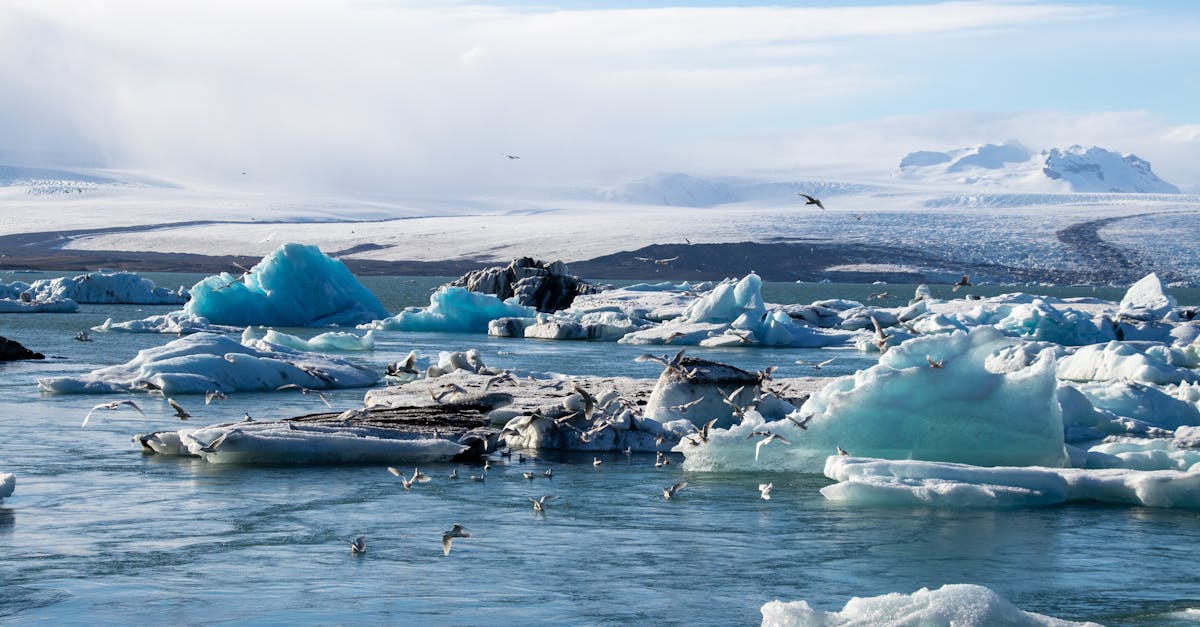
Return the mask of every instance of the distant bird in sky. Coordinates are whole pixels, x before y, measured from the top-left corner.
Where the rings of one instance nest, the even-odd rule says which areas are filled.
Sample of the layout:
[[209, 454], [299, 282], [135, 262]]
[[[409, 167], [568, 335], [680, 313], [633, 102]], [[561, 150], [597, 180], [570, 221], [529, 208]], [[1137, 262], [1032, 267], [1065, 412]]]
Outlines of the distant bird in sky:
[[94, 412], [100, 409], [114, 410], [118, 409], [122, 406], [128, 406], [133, 408], [140, 414], [144, 416], [145, 415], [138, 405], [131, 400], [122, 400], [118, 401], [114, 401], [97, 405], [91, 409], [85, 417], [81, 427], [86, 427], [87, 423]]
[[758, 488], [760, 492], [760, 498], [763, 500], [771, 500], [771, 492], [773, 488], [773, 482], [771, 483], [763, 484], [759, 484]]
[[520, 159], [521, 157], [517, 155], [511, 154], [505, 154], [505, 155], [508, 159], [513, 160]]
[[455, 523], [451, 529], [444, 532], [442, 538], [442, 546], [444, 555], [449, 556], [452, 543], [455, 538], [470, 538], [471, 534], [466, 532], [465, 528], [461, 524]]
[[825, 210], [825, 208], [820, 200], [809, 195], [801, 193], [797, 194], [806, 199], [806, 205], [815, 205], [822, 210]]
[[177, 417], [182, 420], [186, 420], [191, 417], [191, 414], [171, 398], [166, 398], [167, 402], [175, 412]]
[[670, 500], [675, 496], [677, 492], [687, 486], [687, 482], [680, 482], [671, 486], [663, 488], [663, 498], [666, 500]]
[[969, 280], [969, 275], [962, 275], [959, 281], [952, 286], [952, 291], [957, 291], [961, 287], [969, 287], [973, 285]]
[[359, 536], [351, 540], [345, 541], [350, 544], [352, 555], [358, 555], [365, 554], [366, 550], [365, 536]]

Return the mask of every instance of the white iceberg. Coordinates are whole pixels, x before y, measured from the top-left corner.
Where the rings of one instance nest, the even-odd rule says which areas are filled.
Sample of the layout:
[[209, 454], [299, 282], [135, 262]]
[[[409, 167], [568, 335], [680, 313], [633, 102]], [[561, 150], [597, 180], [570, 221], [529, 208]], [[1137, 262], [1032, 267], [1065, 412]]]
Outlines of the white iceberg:
[[[1178, 427], [1200, 425], [1200, 411], [1196, 404], [1178, 398], [1155, 386], [1125, 380], [1079, 384], [1075, 386], [1096, 409], [1117, 417], [1117, 424], [1123, 423], [1123, 431], [1135, 433], [1145, 433], [1152, 429], [1173, 430]], [[1121, 432], [1102, 426], [1101, 432]]]
[[156, 333], [182, 335], [205, 332], [214, 333], [234, 333], [242, 331], [241, 327], [211, 324], [205, 317], [192, 316], [181, 310], [158, 315], [153, 315], [143, 319], [121, 322], [115, 322], [110, 318], [106, 319], [102, 324], [93, 326], [92, 330], [99, 332], [144, 333]]
[[208, 277], [194, 285], [190, 291], [192, 298], [183, 309], [189, 316], [205, 318], [215, 324], [228, 325], [303, 326], [354, 325], [386, 317], [387, 313], [377, 298], [359, 282], [343, 263], [324, 254], [315, 246], [287, 243], [268, 255], [240, 278], [225, 273]]
[[369, 331], [362, 336], [345, 332], [328, 332], [317, 335], [307, 340], [297, 336], [270, 329], [247, 327], [242, 333], [242, 344], [251, 345], [258, 341], [306, 352], [346, 352], [373, 351], [375, 347], [373, 331]]
[[173, 305], [187, 303], [188, 295], [184, 290], [177, 291], [155, 286], [154, 282], [131, 272], [111, 272], [99, 271], [71, 277], [63, 277], [36, 281], [27, 289], [36, 300], [59, 299], [70, 299], [80, 303], [96, 304], [101, 303], [128, 304], [162, 304]]
[[[821, 472], [826, 456], [840, 446], [854, 454], [889, 459], [920, 459], [962, 462], [983, 465], [1032, 465], [1061, 466], [1067, 464], [1062, 415], [1057, 396], [1053, 349], [1045, 349], [1028, 358], [1019, 349], [1019, 342], [988, 326], [965, 332], [915, 338], [883, 354], [877, 365], [835, 380], [816, 393], [789, 419], [766, 423], [752, 411], [742, 424], [712, 433], [707, 445], [679, 448], [686, 456], [684, 467], [691, 470], [742, 469]], [[784, 436], [792, 445], [763, 447], [756, 461], [754, 442], [747, 442], [753, 431], [766, 429]], [[802, 430], [794, 421], [806, 422], [807, 430]]]
[[1001, 507], [1046, 505], [1065, 502], [1097, 502], [1167, 508], [1200, 509], [1200, 471], [1060, 468], [1034, 467], [983, 467], [952, 463], [909, 460], [885, 460], [831, 455], [827, 460], [824, 470], [826, 476], [839, 482], [821, 489], [822, 495], [831, 500], [860, 505], [913, 505], [943, 507]]
[[379, 374], [337, 357], [297, 351], [255, 340], [246, 345], [226, 336], [199, 332], [176, 340], [165, 345], [143, 350], [130, 362], [96, 370], [81, 376], [38, 379], [39, 389], [55, 393], [108, 393], [146, 389], [146, 382], [159, 386], [166, 395], [220, 391], [226, 393], [243, 390], [273, 390], [285, 384], [294, 384], [313, 389], [369, 387], [380, 378]]
[[1177, 303], [1175, 299], [1166, 293], [1161, 281], [1156, 274], [1152, 272], [1133, 284], [1127, 291], [1120, 304], [1119, 314], [1121, 317], [1138, 320], [1158, 320], [1163, 318]]
[[1113, 437], [1088, 449], [1085, 463], [1088, 468], [1122, 468], [1138, 470], [1159, 470], [1200, 471], [1200, 450], [1181, 447], [1175, 439], [1155, 438]]
[[14, 493], [16, 482], [15, 475], [10, 473], [0, 473], [0, 501], [10, 496]]
[[1129, 342], [1112, 341], [1105, 344], [1095, 344], [1078, 348], [1074, 353], [1061, 359], [1057, 368], [1058, 379], [1081, 382], [1125, 380], [1163, 385], [1200, 381], [1200, 375], [1185, 364], [1190, 360], [1185, 351], [1163, 345], [1153, 345], [1140, 351], [1138, 346]]
[[23, 300], [19, 298], [1, 298], [0, 303], [0, 313], [75, 313], [78, 309], [78, 305], [75, 301], [68, 299], [30, 300]]
[[1100, 627], [1097, 623], [1069, 621], [1022, 610], [992, 590], [983, 586], [968, 584], [947, 584], [935, 590], [922, 588], [910, 595], [895, 593], [870, 598], [852, 597], [841, 610], [829, 612], [812, 609], [805, 601], [788, 602], [772, 601], [762, 607], [762, 627], [831, 627], [840, 626], [907, 627], [945, 625], [960, 627], [989, 627], [1001, 625], [1009, 627]]
[[361, 328], [383, 330], [461, 332], [486, 332], [490, 321], [502, 318], [534, 318], [538, 312], [533, 308], [520, 305], [511, 299], [502, 301], [494, 295], [471, 292], [462, 287], [442, 286], [430, 296], [430, 305], [425, 308], [410, 307], [393, 316], [358, 326]]
[[539, 314], [534, 318], [500, 318], [488, 322], [488, 335], [496, 337], [521, 337], [537, 339], [615, 341], [632, 332], [646, 328], [650, 323], [646, 321], [631, 318], [622, 312], [612, 311], [599, 311], [580, 314]]
[[1072, 308], [1059, 309], [1042, 299], [1036, 299], [1030, 303], [1013, 305], [1007, 315], [994, 324], [1006, 333], [1034, 340], [1053, 342], [1065, 346], [1078, 346], [1110, 340], [1114, 338], [1113, 330], [1110, 325], [1101, 326], [1096, 324], [1091, 315]]

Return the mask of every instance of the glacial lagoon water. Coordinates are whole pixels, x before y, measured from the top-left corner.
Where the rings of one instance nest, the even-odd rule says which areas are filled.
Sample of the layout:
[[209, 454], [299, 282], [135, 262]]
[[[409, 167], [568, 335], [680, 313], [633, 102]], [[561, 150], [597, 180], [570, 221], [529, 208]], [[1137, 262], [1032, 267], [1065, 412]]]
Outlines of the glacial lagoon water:
[[[1074, 504], [1043, 508], [956, 511], [897, 507], [850, 507], [826, 501], [817, 490], [831, 482], [819, 475], [755, 473], [683, 473], [675, 464], [656, 470], [653, 456], [604, 455], [595, 467], [591, 455], [544, 454], [526, 461], [495, 459], [486, 484], [465, 480], [477, 468], [458, 466], [462, 480], [447, 480], [454, 464], [421, 468], [435, 479], [406, 493], [382, 467], [217, 467], [193, 460], [144, 456], [130, 436], [180, 424], [163, 401], [136, 396], [149, 416], [105, 411], [84, 430], [78, 425], [91, 406], [120, 396], [45, 396], [35, 386], [38, 377], [78, 373], [130, 359], [137, 351], [172, 339], [154, 335], [96, 334], [93, 343], [75, 342], [72, 335], [109, 317], [122, 321], [168, 311], [169, 307], [82, 305], [78, 314], [0, 315], [0, 333], [48, 355], [47, 361], [0, 364], [0, 471], [17, 474], [16, 494], [0, 504], [0, 624], [259, 623], [453, 624], [758, 624], [763, 602], [804, 599], [818, 609], [840, 609], [848, 599], [964, 582], [988, 586], [1027, 611], [1112, 625], [1172, 624], [1171, 612], [1200, 607], [1200, 512]], [[378, 368], [416, 348], [426, 352], [478, 348], [489, 365], [596, 375], [657, 376], [657, 367], [632, 361], [644, 348], [611, 344], [497, 339], [483, 336], [376, 331], [378, 350], [351, 357]], [[245, 412], [264, 420], [323, 410], [311, 397], [278, 392], [239, 394], [205, 407], [202, 398], [179, 398], [198, 424], [240, 419]], [[690, 350], [750, 370], [778, 363], [782, 376], [813, 374], [794, 360], [838, 357], [819, 374], [837, 376], [871, 364], [874, 358], [846, 350], [762, 349]], [[912, 286], [771, 285], [765, 290], [769, 302], [804, 302], [835, 295], [861, 299], [871, 290], [908, 296]], [[436, 279], [363, 278], [390, 311], [424, 302]], [[441, 555], [440, 532], [461, 522], [474, 537], [457, 541], [449, 558]], [[364, 390], [340, 390], [328, 395], [338, 409], [359, 405]], [[536, 516], [526, 497], [557, 494], [544, 516]], [[369, 551], [355, 558], [343, 539], [365, 534]], [[161, 285], [192, 284], [196, 276], [149, 275]], [[672, 501], [662, 500], [661, 488], [685, 479], [689, 485]], [[525, 480], [521, 471], [554, 469], [554, 479]], [[775, 483], [772, 501], [758, 499], [758, 483]], [[1090, 296], [1091, 288], [1065, 288], [1036, 291]], [[40, 276], [4, 275], [0, 280], [31, 280]], [[1119, 288], [1095, 294], [1119, 299]], [[286, 330], [308, 337], [322, 330]]]

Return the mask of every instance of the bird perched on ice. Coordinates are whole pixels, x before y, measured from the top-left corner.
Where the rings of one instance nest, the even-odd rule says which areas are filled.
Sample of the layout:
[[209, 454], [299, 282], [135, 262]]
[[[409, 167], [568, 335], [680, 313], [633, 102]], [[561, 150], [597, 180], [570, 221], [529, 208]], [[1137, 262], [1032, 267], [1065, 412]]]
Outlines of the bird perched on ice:
[[952, 291], [957, 291], [961, 287], [969, 287], [973, 285], [969, 280], [969, 275], [962, 275], [959, 281], [952, 286]]
[[687, 486], [687, 482], [680, 482], [671, 486], [663, 488], [663, 498], [666, 500], [670, 500], [675, 496], [677, 492]]
[[444, 555], [448, 556], [451, 550], [452, 541], [456, 538], [470, 538], [471, 534], [467, 532], [461, 524], [455, 523], [451, 529], [444, 532], [442, 538], [442, 546]]
[[825, 210], [825, 208], [820, 200], [809, 195], [801, 193], [797, 195], [806, 198], [806, 205], [816, 205], [820, 210]]
[[129, 406], [136, 410], [141, 415], [146, 416], [138, 405], [131, 400], [121, 400], [100, 404], [95, 406], [89, 411], [80, 427], [86, 427], [87, 423], [94, 412], [100, 409], [114, 410], [118, 409], [122, 406]]
[[763, 500], [771, 500], [771, 492], [773, 488], [773, 483], [768, 483], [766, 484], [759, 484], [758, 488], [760, 492], [760, 498]]
[[841, 456], [849, 456], [849, 453], [845, 450], [840, 447], [841, 446], [836, 446], [836, 450], [838, 455]]
[[366, 550], [365, 536], [359, 536], [351, 540], [347, 540], [351, 548], [352, 555], [360, 555], [365, 554]]

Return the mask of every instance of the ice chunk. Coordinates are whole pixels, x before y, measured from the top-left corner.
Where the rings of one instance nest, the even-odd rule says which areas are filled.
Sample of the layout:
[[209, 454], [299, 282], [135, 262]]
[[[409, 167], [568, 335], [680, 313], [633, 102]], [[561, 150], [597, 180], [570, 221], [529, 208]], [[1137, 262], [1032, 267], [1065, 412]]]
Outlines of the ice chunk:
[[1109, 412], [1119, 417], [1135, 420], [1143, 424], [1134, 431], [1145, 431], [1147, 427], [1172, 430], [1180, 426], [1200, 425], [1200, 411], [1195, 404], [1179, 399], [1156, 387], [1126, 380], [1083, 384], [1076, 386], [1095, 408]]
[[14, 474], [8, 473], [0, 473], [0, 500], [1, 500], [12, 495], [15, 489], [16, 479]]
[[[820, 472], [826, 456], [840, 446], [854, 454], [893, 459], [920, 459], [954, 461], [985, 465], [1063, 465], [1067, 463], [1061, 410], [1057, 398], [1053, 350], [1043, 350], [1029, 366], [1018, 369], [1007, 359], [1004, 373], [988, 369], [989, 356], [1019, 342], [990, 327], [980, 327], [968, 332], [915, 338], [884, 354], [877, 365], [835, 380], [813, 395], [791, 419], [808, 422], [804, 431], [788, 419], [757, 425], [748, 420], [733, 428], [710, 435], [710, 444], [681, 449], [686, 454], [685, 469], [700, 470], [756, 468], [783, 471]], [[758, 460], [754, 461], [754, 443], [745, 440], [757, 428], [772, 430], [792, 441], [792, 446], [764, 447]]]
[[1107, 325], [1102, 328], [1096, 324], [1091, 316], [1085, 313], [1071, 308], [1059, 309], [1040, 299], [1036, 299], [1032, 303], [1015, 305], [1007, 315], [995, 325], [1007, 333], [1035, 340], [1049, 341], [1066, 346], [1078, 346], [1110, 340], [1114, 337], [1111, 328]]
[[300, 351], [317, 352], [328, 352], [332, 351], [343, 352], [372, 351], [376, 347], [372, 330], [361, 336], [352, 333], [340, 332], [328, 332], [317, 335], [307, 340], [294, 335], [284, 333], [271, 329], [248, 327], [242, 332], [242, 344], [250, 344], [258, 340], [271, 344], [285, 347]]
[[268, 255], [240, 278], [225, 273], [205, 278], [190, 289], [192, 299], [183, 310], [192, 317], [204, 317], [216, 324], [232, 325], [299, 326], [353, 325], [384, 318], [387, 314], [379, 300], [353, 276], [343, 263], [324, 254], [315, 246], [287, 243]]
[[1161, 281], [1155, 273], [1151, 273], [1136, 282], [1128, 289], [1121, 302], [1119, 313], [1121, 317], [1139, 320], [1159, 320], [1165, 315], [1177, 304], [1175, 299], [1166, 293]]
[[155, 286], [154, 282], [131, 272], [109, 272], [101, 271], [76, 276], [36, 281], [27, 289], [37, 300], [60, 299], [70, 299], [80, 303], [153, 304], [178, 305], [188, 301], [188, 293], [181, 291], [177, 291]]
[[241, 331], [241, 327], [211, 324], [206, 318], [191, 316], [181, 310], [159, 315], [153, 315], [143, 319], [116, 323], [109, 318], [102, 324], [92, 327], [95, 332], [155, 333], [183, 335], [202, 332], [221, 333], [235, 333]]
[[1021, 505], [1044, 505], [1059, 502], [1097, 502], [1169, 508], [1200, 509], [1200, 473], [1170, 470], [1091, 469], [1031, 467], [1000, 467], [988, 468], [943, 462], [867, 459], [842, 456], [830, 456], [823, 470], [828, 477], [840, 482], [820, 490], [827, 499], [863, 505], [925, 505], [943, 507], [1001, 507]]
[[410, 307], [393, 316], [358, 327], [382, 330], [461, 332], [486, 332], [490, 321], [506, 317], [531, 318], [536, 316], [536, 309], [500, 299], [492, 295], [471, 292], [462, 287], [442, 286], [430, 296], [430, 305], [426, 308]]
[[26, 301], [19, 298], [0, 299], [0, 313], [75, 313], [78, 309], [78, 305], [75, 301], [68, 299], [30, 300]]
[[1100, 627], [1097, 623], [1078, 623], [1022, 610], [987, 587], [968, 584], [947, 584], [935, 590], [922, 588], [910, 595], [895, 593], [870, 598], [852, 597], [840, 611], [828, 612], [813, 609], [804, 601], [789, 602], [773, 601], [762, 606], [763, 627], [885, 626], [952, 625], [958, 627], [986, 627], [998, 625], [1013, 627], [1065, 627], [1069, 626]]
[[[1080, 347], [1072, 354], [1060, 360], [1057, 370], [1058, 379], [1074, 381], [1108, 381], [1126, 379], [1138, 382], [1158, 384], [1173, 384], [1200, 381], [1200, 375], [1191, 369], [1170, 365], [1171, 351], [1163, 345], [1160, 350], [1139, 351], [1132, 343], [1112, 341], [1107, 343]], [[1182, 357], [1184, 352], [1176, 349]]]
[[1200, 451], [1178, 447], [1175, 440], [1160, 438], [1115, 437], [1088, 449], [1085, 461], [1087, 468], [1122, 468], [1140, 470], [1176, 470], [1187, 471], [1194, 467], [1200, 472]]
[[677, 362], [669, 361], [656, 383], [644, 410], [644, 416], [663, 423], [683, 419], [699, 426], [716, 419], [716, 427], [725, 428], [737, 422], [731, 406], [725, 403], [722, 396], [732, 396], [734, 402], [743, 407], [750, 406], [758, 395], [761, 376], [735, 367], [702, 359], [680, 357]]
[[145, 389], [145, 381], [159, 386], [165, 394], [203, 393], [216, 390], [228, 393], [239, 390], [273, 390], [282, 385], [294, 383], [306, 388], [319, 389], [366, 387], [379, 380], [379, 374], [336, 357], [297, 351], [252, 339], [248, 346], [226, 336], [206, 333], [197, 333], [173, 341], [165, 345], [140, 351], [134, 359], [126, 363], [99, 369], [78, 377], [59, 377], [38, 379], [41, 390], [57, 393], [106, 393]]

